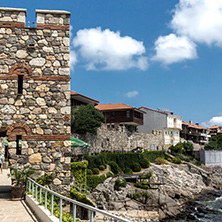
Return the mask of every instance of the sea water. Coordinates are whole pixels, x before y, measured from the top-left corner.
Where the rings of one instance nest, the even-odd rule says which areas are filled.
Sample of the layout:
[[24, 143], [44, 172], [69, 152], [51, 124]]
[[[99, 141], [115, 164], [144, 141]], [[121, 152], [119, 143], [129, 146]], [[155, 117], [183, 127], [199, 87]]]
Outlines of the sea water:
[[191, 222], [191, 221], [195, 222], [199, 221], [200, 222], [222, 222], [222, 197], [219, 197], [214, 200], [210, 201], [197, 201], [199, 207], [203, 209], [204, 210], [200, 213], [196, 207], [195, 210], [191, 215], [196, 219], [186, 219], [168, 220], [171, 222]]

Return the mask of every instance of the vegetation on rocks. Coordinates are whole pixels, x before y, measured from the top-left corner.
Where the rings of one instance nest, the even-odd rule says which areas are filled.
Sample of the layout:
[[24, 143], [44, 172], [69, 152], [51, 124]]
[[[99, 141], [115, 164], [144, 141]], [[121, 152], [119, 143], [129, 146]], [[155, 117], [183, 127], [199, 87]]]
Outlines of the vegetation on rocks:
[[71, 198], [83, 203], [93, 206], [95, 205], [88, 199], [86, 194], [83, 194], [77, 191], [72, 187], [71, 186], [70, 193]]
[[177, 164], [181, 164], [181, 159], [179, 157], [175, 157], [174, 159], [173, 157], [173, 163]]
[[120, 191], [121, 186], [122, 187], [126, 187], [126, 180], [123, 178], [120, 179], [119, 177], [115, 182], [114, 186], [114, 190]]
[[152, 171], [146, 174], [143, 174], [139, 176], [139, 179], [149, 179], [153, 176], [153, 172]]
[[104, 182], [108, 177], [112, 177], [114, 175], [110, 172], [107, 172], [109, 173], [100, 176], [92, 175], [87, 175], [87, 186], [92, 189], [93, 189], [99, 184]]
[[142, 197], [145, 197], [145, 203], [147, 200], [150, 196], [148, 193], [149, 192], [143, 192], [139, 193], [137, 192], [133, 194], [133, 199], [137, 200], [138, 199]]
[[135, 187], [137, 187], [143, 189], [147, 189], [145, 190], [150, 189], [150, 182], [146, 181], [141, 181], [136, 183], [135, 182]]

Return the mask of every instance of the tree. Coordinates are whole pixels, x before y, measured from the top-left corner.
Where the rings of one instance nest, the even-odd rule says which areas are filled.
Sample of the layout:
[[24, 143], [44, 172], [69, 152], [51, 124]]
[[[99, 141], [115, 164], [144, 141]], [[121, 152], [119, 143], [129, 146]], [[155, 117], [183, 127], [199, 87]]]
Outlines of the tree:
[[88, 105], [83, 105], [76, 109], [72, 112], [72, 118], [71, 122], [72, 126], [72, 132], [74, 132], [80, 134], [85, 134], [88, 132], [94, 134], [98, 133], [97, 132], [97, 128], [101, 126], [105, 119], [103, 113], [99, 110], [95, 108], [94, 107], [94, 106], [90, 104]]
[[183, 147], [185, 151], [185, 153], [192, 156], [193, 154], [193, 150], [194, 148], [192, 143], [188, 142], [184, 141], [186, 142], [183, 142]]
[[205, 145], [205, 149], [208, 150], [222, 150], [222, 136], [220, 133], [219, 135], [213, 136], [209, 138], [209, 143]]

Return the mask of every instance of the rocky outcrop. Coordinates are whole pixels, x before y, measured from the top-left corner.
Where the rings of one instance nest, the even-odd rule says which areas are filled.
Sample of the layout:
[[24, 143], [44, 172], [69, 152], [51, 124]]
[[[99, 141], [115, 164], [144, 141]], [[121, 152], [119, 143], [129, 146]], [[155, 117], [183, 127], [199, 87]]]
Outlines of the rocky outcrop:
[[[153, 172], [152, 183], [152, 189], [147, 190], [136, 188], [133, 183], [127, 183], [126, 187], [121, 187], [119, 191], [114, 190], [114, 185], [117, 178], [108, 178], [103, 184], [99, 184], [91, 194], [92, 199], [96, 202], [97, 206], [102, 209], [112, 211], [122, 211], [122, 216], [126, 215], [130, 216], [129, 212], [133, 212], [141, 218], [137, 221], [145, 221], [143, 217], [145, 212], [155, 211], [158, 214], [159, 220], [167, 217], [175, 217], [183, 211], [183, 209], [187, 202], [194, 199], [203, 191], [208, 190], [212, 190], [212, 187], [207, 185], [205, 179], [205, 175], [203, 175], [197, 170], [194, 172], [190, 172], [191, 168], [186, 165], [174, 165], [174, 164], [159, 166], [153, 164], [150, 168], [145, 170], [144, 173]], [[146, 191], [148, 195], [145, 199], [144, 197], [133, 199], [134, 193], [144, 193]]]

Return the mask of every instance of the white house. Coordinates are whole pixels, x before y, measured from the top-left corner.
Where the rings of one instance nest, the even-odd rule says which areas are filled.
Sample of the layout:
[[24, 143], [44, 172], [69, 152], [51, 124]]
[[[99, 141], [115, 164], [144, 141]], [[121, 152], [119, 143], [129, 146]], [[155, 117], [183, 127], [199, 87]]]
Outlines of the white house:
[[182, 129], [182, 117], [174, 115], [171, 111], [163, 109], [156, 110], [145, 107], [138, 108], [142, 110], [147, 113], [145, 114], [144, 115], [144, 123], [143, 125], [138, 127], [139, 132], [143, 132], [148, 134], [152, 134], [157, 132], [155, 131], [161, 131], [162, 134], [164, 138], [165, 149], [171, 146], [172, 145], [176, 145], [179, 141], [180, 143], [180, 132]]

